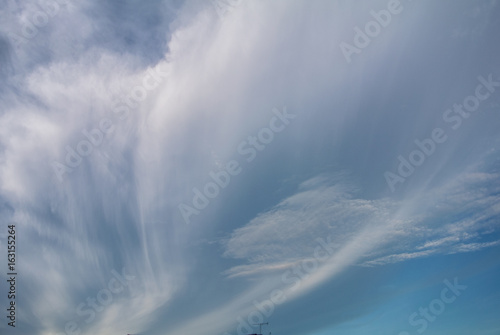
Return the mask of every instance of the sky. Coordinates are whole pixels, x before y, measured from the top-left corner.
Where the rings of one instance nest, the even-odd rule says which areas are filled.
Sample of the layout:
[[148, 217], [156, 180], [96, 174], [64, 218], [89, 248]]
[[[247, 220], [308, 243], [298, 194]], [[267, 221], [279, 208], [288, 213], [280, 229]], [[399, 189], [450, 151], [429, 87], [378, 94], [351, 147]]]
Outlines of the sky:
[[257, 333], [262, 322], [262, 334], [323, 335], [442, 335], [500, 335], [500, 91], [500, 2], [493, 0], [389, 0], [357, 1], [335, 0], [88, 0], [5, 0], [0, 3], [0, 230], [0, 280], [1, 334], [64, 335], [174, 335], [237, 335]]

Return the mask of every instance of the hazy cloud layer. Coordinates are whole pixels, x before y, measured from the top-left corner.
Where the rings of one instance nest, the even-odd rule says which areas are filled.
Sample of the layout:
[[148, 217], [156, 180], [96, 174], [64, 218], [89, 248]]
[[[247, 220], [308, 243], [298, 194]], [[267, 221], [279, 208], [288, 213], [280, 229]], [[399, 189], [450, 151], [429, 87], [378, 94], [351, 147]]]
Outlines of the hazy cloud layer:
[[[264, 301], [274, 289], [282, 289], [288, 299], [273, 311], [272, 332], [304, 334], [360, 334], [365, 327], [343, 328], [350, 319], [361, 322], [372, 313], [388, 314], [397, 322], [382, 331], [397, 333], [396, 325], [408, 325], [408, 315], [390, 305], [403, 301], [415, 310], [422, 302], [408, 293], [415, 287], [425, 289], [430, 275], [417, 275], [412, 283], [403, 271], [388, 278], [383, 275], [417, 260], [434, 264], [458, 256], [467, 265], [476, 256], [484, 268], [472, 268], [467, 275], [478, 282], [499, 277], [498, 262], [486, 255], [499, 251], [499, 169], [498, 165], [500, 88], [497, 83], [481, 89], [491, 94], [470, 114], [445, 112], [475, 94], [482, 77], [500, 83], [498, 52], [499, 6], [497, 0], [473, 4], [466, 1], [401, 1], [398, 14], [347, 61], [340, 43], [355, 45], [356, 26], [361, 29], [374, 17], [371, 11], [387, 10], [389, 1], [227, 1], [221, 15], [221, 2], [187, 1], [11, 1], [0, 3], [0, 219], [0, 250], [7, 249], [7, 224], [16, 224], [18, 277], [17, 326], [14, 331], [2, 320], [1, 333], [51, 335], [80, 330], [84, 334], [238, 334], [237, 324], [255, 310], [254, 301]], [[202, 190], [232, 160], [242, 168], [186, 225], [178, 206], [183, 203], [194, 208], [195, 189]], [[388, 171], [398, 173], [400, 156], [407, 160], [418, 146], [415, 142], [430, 138], [437, 127], [447, 139], [435, 145], [433, 152], [391, 191], [384, 174]], [[332, 254], [295, 288], [282, 280], [283, 274], [314, 259], [319, 237], [327, 241]], [[498, 311], [498, 304], [485, 307], [469, 300], [478, 309], [466, 319], [450, 312], [461, 332], [471, 331], [469, 324], [485, 325], [475, 334], [489, 334], [499, 323], [486, 311]], [[262, 134], [269, 128], [277, 109], [294, 115], [293, 120], [264, 144]], [[477, 299], [498, 294], [496, 286], [478, 283]], [[262, 140], [251, 160], [241, 150], [252, 147], [252, 137]], [[450, 267], [438, 275], [454, 278], [461, 269]], [[0, 292], [7, 292], [3, 258]], [[370, 290], [363, 290], [362, 277], [371, 275]], [[381, 328], [374, 320], [369, 331]], [[300, 309], [306, 299], [311, 310]], [[123, 290], [112, 289], [121, 282]], [[452, 123], [444, 115], [454, 115]]]

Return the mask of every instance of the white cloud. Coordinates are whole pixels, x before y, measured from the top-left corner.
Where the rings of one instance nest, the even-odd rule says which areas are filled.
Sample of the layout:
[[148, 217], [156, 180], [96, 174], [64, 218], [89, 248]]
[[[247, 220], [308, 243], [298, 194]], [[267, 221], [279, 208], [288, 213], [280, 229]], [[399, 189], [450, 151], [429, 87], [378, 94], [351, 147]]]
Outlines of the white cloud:
[[[205, 278], [189, 277], [202, 264], [196, 262], [201, 252], [193, 247], [200, 235], [220, 229], [215, 214], [205, 214], [197, 225], [179, 224], [176, 205], [192, 198], [192, 188], [205, 182], [209, 172], [235, 156], [237, 143], [268, 122], [271, 108], [285, 104], [303, 117], [299, 126], [287, 130], [286, 145], [295, 150], [293, 163], [318, 142], [349, 143], [358, 141], [362, 134], [346, 135], [350, 120], [363, 115], [361, 96], [368, 87], [355, 82], [364, 82], [376, 68], [395, 51], [382, 48], [395, 38], [396, 25], [359, 56], [352, 73], [346, 67], [337, 42], [352, 38], [354, 25], [373, 7], [368, 2], [351, 7], [333, 2], [245, 1], [221, 22], [212, 7], [189, 1], [174, 22], [165, 19], [157, 26], [150, 26], [149, 12], [160, 12], [164, 6], [161, 1], [120, 8], [99, 2], [71, 5], [55, 17], [27, 44], [12, 51], [4, 69], [15, 69], [0, 88], [3, 110], [0, 116], [0, 198], [11, 207], [2, 214], [22, 225], [23, 287], [28, 287], [18, 319], [44, 334], [58, 333], [67, 321], [74, 319], [77, 305], [104, 288], [112, 270], [124, 266], [137, 277], [124, 295], [116, 298], [85, 331], [103, 335], [118, 329], [136, 333], [160, 326], [163, 315], [186, 286], [204, 285]], [[317, 237], [330, 236], [335, 254], [290, 297], [305, 293], [353, 265], [374, 265], [457, 252], [471, 252], [498, 244], [486, 238], [497, 230], [498, 202], [495, 185], [499, 175], [486, 170], [455, 176], [454, 181], [413, 199], [367, 198], [348, 174], [322, 175], [302, 182], [297, 191], [235, 230], [224, 242], [223, 256], [232, 264], [222, 274], [232, 280], [251, 278], [271, 278], [312, 257]], [[232, 322], [228, 317], [249, 312], [247, 302], [268, 293], [280, 280], [245, 284], [241, 294], [228, 296], [204, 315], [185, 314], [179, 334], [215, 333]], [[59, 183], [50, 162], [64, 160], [67, 145], [74, 147], [83, 138], [82, 129], [94, 128], [104, 116], [113, 118], [116, 132]], [[169, 68], [169, 76], [123, 121], [113, 115], [113, 104], [122, 101], [153, 67]], [[10, 2], [0, 10], [16, 13], [0, 24], [2, 34], [17, 27], [34, 7]], [[214, 213], [236, 194], [228, 192], [213, 201]], [[320, 133], [312, 120], [319, 115], [328, 132]], [[326, 146], [318, 149], [318, 156], [329, 156]], [[382, 80], [375, 74], [373, 88], [381, 85]], [[165, 45], [149, 46], [150, 37]], [[414, 18], [426, 11], [415, 9]], [[252, 178], [241, 175], [242, 184]], [[378, 128], [374, 138], [387, 128]], [[371, 149], [380, 149], [373, 140]], [[380, 115], [370, 107], [369, 114]], [[264, 158], [259, 164], [270, 164]], [[364, 157], [365, 152], [352, 152]]]
[[470, 252], [497, 245], [498, 241], [483, 242], [493, 232], [498, 230], [498, 204], [499, 176], [494, 172], [484, 172], [480, 165], [474, 164], [477, 171], [462, 173], [444, 185], [435, 187], [419, 196], [400, 201], [360, 199], [356, 193], [356, 188], [348, 185], [346, 176], [331, 179], [321, 176], [309, 180], [300, 185], [295, 194], [283, 200], [271, 210], [260, 214], [243, 227], [236, 229], [226, 243], [225, 256], [247, 260], [251, 264], [235, 266], [226, 272], [230, 277], [253, 275], [288, 267], [313, 255], [316, 237], [330, 236], [336, 253], [335, 257], [342, 255], [342, 259], [348, 259], [350, 265], [372, 266], [398, 262], [434, 255], [443, 255], [460, 252]]

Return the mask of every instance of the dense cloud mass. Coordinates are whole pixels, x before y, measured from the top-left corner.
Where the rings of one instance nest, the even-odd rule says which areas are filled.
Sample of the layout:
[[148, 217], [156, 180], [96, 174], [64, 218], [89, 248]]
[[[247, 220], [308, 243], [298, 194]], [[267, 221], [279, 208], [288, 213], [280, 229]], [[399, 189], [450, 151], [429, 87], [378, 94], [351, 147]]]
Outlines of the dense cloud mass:
[[[0, 248], [2, 255], [0, 274], [1, 333], [45, 335], [110, 334], [256, 334], [263, 322], [263, 333], [307, 335], [340, 334], [498, 334], [500, 225], [500, 66], [499, 53], [500, 3], [496, 0], [477, 1], [385, 0], [368, 1], [160, 0], [142, 1], [8, 0], [0, 3]], [[15, 263], [9, 247], [12, 234], [16, 235]], [[8, 308], [15, 302], [15, 319]]]

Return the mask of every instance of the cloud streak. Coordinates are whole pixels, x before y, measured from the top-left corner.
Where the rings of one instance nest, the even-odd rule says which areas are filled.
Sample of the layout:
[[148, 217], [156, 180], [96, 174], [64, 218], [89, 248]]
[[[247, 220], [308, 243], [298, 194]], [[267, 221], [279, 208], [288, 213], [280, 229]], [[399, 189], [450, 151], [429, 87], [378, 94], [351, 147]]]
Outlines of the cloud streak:
[[[65, 332], [69, 321], [84, 333], [201, 334], [228, 331], [255, 309], [253, 301], [267, 299], [274, 289], [282, 289], [288, 300], [281, 305], [296, 320], [296, 301], [311, 297], [326, 311], [332, 311], [323, 289], [354, 269], [367, 272], [412, 260], [475, 253], [498, 247], [499, 184], [497, 96], [493, 96], [425, 162], [395, 194], [389, 194], [383, 175], [400, 152], [410, 152], [414, 141], [442, 124], [442, 111], [471, 92], [475, 77], [499, 67], [491, 42], [496, 22], [488, 13], [499, 8], [494, 1], [483, 5], [412, 3], [349, 65], [338, 47], [340, 42], [352, 38], [354, 26], [364, 24], [372, 9], [385, 8], [388, 2], [241, 1], [221, 18], [211, 4], [198, 1], [153, 1], [144, 2], [67, 2], [33, 37], [18, 45], [10, 38], [43, 7], [36, 1], [8, 1], [0, 4], [0, 103], [0, 218], [19, 227], [20, 290], [18, 322], [21, 333], [52, 335]], [[273, 107], [282, 106], [298, 117], [251, 161], [190, 225], [186, 225], [177, 205], [193, 198], [193, 188], [210, 182], [210, 174], [233, 160], [242, 160], [237, 147], [271, 123]], [[113, 295], [110, 304], [98, 304], [92, 321], [77, 311], [81, 304], [103, 295], [116, 271], [124, 270], [134, 277], [123, 291]], [[284, 282], [281, 276], [313, 260], [320, 236], [326, 240], [332, 255], [301, 281], [300, 287]], [[54, 162], [66, 164], [70, 147], [82, 160], [63, 174], [54, 171]], [[303, 323], [297, 333], [309, 333], [321, 327]], [[472, 35], [478, 44], [465, 50], [461, 43]], [[83, 141], [91, 142], [95, 141], [89, 154], [83, 156]], [[356, 314], [367, 313], [360, 293]], [[0, 250], [6, 250], [5, 230], [0, 231]], [[452, 7], [467, 14], [448, 15]], [[444, 39], [459, 27], [455, 39]], [[466, 15], [468, 25], [456, 23]]]

